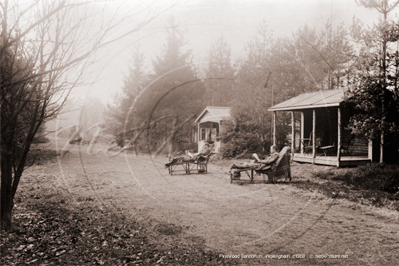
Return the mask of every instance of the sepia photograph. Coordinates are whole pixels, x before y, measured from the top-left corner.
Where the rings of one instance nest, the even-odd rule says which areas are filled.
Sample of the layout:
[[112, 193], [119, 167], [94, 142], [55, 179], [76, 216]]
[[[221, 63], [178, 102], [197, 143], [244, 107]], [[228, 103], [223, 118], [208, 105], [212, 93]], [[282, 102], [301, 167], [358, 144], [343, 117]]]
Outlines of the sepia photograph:
[[0, 5], [1, 170], [0, 215], [0, 265], [399, 265], [399, 0], [20, 0], [1, 0]]

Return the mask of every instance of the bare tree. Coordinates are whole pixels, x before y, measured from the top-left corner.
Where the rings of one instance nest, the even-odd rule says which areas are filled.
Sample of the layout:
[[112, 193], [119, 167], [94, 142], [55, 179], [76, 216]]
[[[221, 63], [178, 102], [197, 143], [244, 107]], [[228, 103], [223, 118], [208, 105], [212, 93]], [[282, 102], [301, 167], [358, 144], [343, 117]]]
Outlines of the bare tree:
[[[134, 14], [126, 14], [122, 16], [118, 13], [123, 6], [119, 6], [110, 17], [108, 13], [109, 8], [105, 9], [106, 1], [44, 0], [27, 1], [23, 4], [17, 1], [4, 0], [0, 4], [1, 30], [0, 41], [1, 131], [1, 227], [6, 230], [10, 230], [13, 201], [23, 172], [26, 167], [27, 157], [33, 140], [40, 126], [48, 120], [58, 114], [65, 103], [72, 89], [81, 84], [90, 65], [93, 61], [93, 54], [101, 48], [141, 29], [167, 9], [159, 10], [155, 14], [151, 5], [134, 8]], [[130, 22], [128, 27], [120, 29], [130, 19], [134, 19], [134, 23]], [[143, 19], [137, 19], [142, 15]]]

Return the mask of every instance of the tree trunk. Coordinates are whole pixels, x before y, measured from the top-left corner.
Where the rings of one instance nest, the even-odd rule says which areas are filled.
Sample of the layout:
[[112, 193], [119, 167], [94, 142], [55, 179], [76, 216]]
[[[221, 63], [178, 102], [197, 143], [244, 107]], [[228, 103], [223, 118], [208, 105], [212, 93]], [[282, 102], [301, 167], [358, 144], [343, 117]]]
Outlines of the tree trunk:
[[[32, 141], [36, 131], [35, 130], [33, 134], [32, 132], [28, 133], [27, 139], [28, 145], [24, 147], [24, 151], [20, 155], [20, 161], [15, 160], [14, 153], [16, 148], [17, 147], [13, 146], [12, 136], [6, 136], [6, 134], [2, 135], [1, 145], [1, 201], [0, 212], [1, 228], [7, 231], [11, 231], [11, 221], [14, 198], [18, 187], [19, 181], [22, 175], [25, 166], [30, 145]], [[18, 164], [18, 168], [13, 170], [13, 163]], [[7, 131], [3, 127], [2, 132]]]
[[12, 168], [11, 163], [8, 158], [9, 158], [5, 148], [3, 145], [1, 153], [1, 207], [0, 205], [1, 213], [1, 228], [7, 231], [11, 231], [11, 217], [13, 205], [13, 199], [14, 199], [12, 191]]
[[[383, 39], [382, 63], [383, 81], [383, 86], [382, 94], [383, 92], [382, 101], [382, 115], [381, 126], [382, 130], [381, 134], [380, 151], [380, 163], [384, 163], [384, 150], [385, 120], [385, 96], [386, 92], [385, 91], [387, 87], [387, 68], [386, 64], [387, 48], [387, 37], [385, 32]], [[387, 16], [389, 12], [388, 9], [388, 4], [387, 0], [382, 1], [382, 7], [384, 19], [384, 22], [388, 21], [387, 20]]]

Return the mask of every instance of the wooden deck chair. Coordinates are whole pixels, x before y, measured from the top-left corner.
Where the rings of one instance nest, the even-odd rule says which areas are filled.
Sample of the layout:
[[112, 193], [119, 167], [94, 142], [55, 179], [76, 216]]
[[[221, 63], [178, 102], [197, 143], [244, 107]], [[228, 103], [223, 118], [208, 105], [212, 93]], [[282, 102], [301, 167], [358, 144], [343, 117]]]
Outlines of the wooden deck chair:
[[266, 174], [268, 177], [269, 181], [273, 182], [274, 183], [279, 179], [284, 177], [284, 178], [289, 180], [290, 183], [292, 178], [291, 179], [290, 160], [290, 155], [289, 150], [291, 149], [287, 146], [286, 145], [279, 153], [279, 157], [277, 161], [269, 167], [267, 167], [264, 169], [257, 170], [255, 171], [259, 174]]
[[[313, 151], [313, 132], [311, 132], [309, 138], [308, 144], [304, 147], [304, 153], [309, 153]], [[317, 151], [321, 146], [323, 139], [322, 137], [316, 137], [315, 146], [316, 153]]]
[[185, 174], [190, 174], [191, 172], [196, 170], [199, 173], [207, 173], [207, 165], [209, 161], [209, 159], [214, 153], [215, 147], [213, 147], [211, 151], [206, 155], [201, 155], [194, 159], [195, 158], [187, 158], [187, 156], [183, 156], [174, 158], [168, 163], [164, 165], [169, 169], [169, 174], [172, 175], [177, 172], [183, 170]]
[[308, 152], [312, 151], [312, 139], [313, 133], [311, 130], [309, 137], [309, 138], [305, 139], [304, 138], [302, 142], [303, 148], [303, 153], [310, 153]]
[[188, 172], [188, 162], [184, 160], [184, 157], [178, 157], [180, 158], [175, 158], [169, 163], [165, 165], [168, 169], [170, 175], [174, 175], [172, 174], [182, 170], [187, 174]]
[[188, 162], [187, 167], [187, 174], [190, 174], [192, 170], [196, 171], [199, 173], [207, 173], [207, 165], [211, 156], [213, 155], [215, 150], [215, 145], [210, 152], [206, 155], [204, 156], [200, 156], [195, 160], [192, 162]]

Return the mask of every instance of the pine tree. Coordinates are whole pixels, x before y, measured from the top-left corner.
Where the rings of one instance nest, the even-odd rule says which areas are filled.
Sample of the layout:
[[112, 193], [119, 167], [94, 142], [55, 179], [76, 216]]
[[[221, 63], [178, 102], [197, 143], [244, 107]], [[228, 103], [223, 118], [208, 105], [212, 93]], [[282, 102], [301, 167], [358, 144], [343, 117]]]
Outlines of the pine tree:
[[267, 109], [272, 105], [271, 100], [272, 90], [268, 84], [271, 76], [270, 55], [270, 48], [272, 44], [272, 36], [266, 25], [262, 24], [258, 29], [257, 35], [252, 38], [247, 44], [245, 48], [246, 54], [246, 58], [237, 62], [237, 67], [233, 89], [233, 101], [231, 102], [232, 110], [232, 116], [235, 122], [230, 125], [225, 133], [221, 137], [226, 144], [222, 151], [225, 156], [235, 156], [247, 152], [261, 152], [267, 150], [270, 143], [269, 137], [271, 116]]
[[[356, 61], [354, 62], [353, 69], [346, 94], [348, 102], [354, 105], [356, 113], [351, 117], [349, 126], [354, 134], [364, 134], [375, 142], [379, 143], [380, 149], [380, 163], [386, 161], [386, 157], [389, 159], [397, 158], [399, 142], [399, 103], [398, 99], [399, 57], [398, 45], [399, 35], [399, 26], [395, 22], [388, 20], [388, 14], [392, 11], [399, 5], [399, 1], [375, 0], [358, 0], [357, 3], [367, 8], [375, 9], [383, 15], [383, 19], [371, 29], [365, 29], [360, 21], [354, 21], [351, 34], [355, 41], [361, 44]], [[389, 150], [385, 150], [388, 146]]]
[[176, 23], [172, 16], [168, 21], [166, 30], [167, 34], [166, 42], [163, 47], [161, 52], [153, 62], [153, 73], [150, 77], [151, 82], [147, 89], [141, 96], [137, 108], [141, 116], [148, 118], [149, 114], [153, 113], [154, 118], [167, 114], [172, 116], [179, 115], [189, 115], [193, 113], [199, 113], [203, 107], [204, 87], [193, 69], [191, 51], [184, 51], [184, 33]]
[[231, 57], [230, 59], [231, 52], [230, 47], [222, 34], [219, 39], [212, 45], [209, 55], [209, 60], [208, 67], [205, 71], [205, 79], [206, 91], [206, 99], [207, 105], [216, 106], [229, 106], [233, 98], [232, 90], [233, 84], [234, 74], [234, 70], [231, 64]]
[[133, 127], [137, 127], [142, 122], [137, 113], [136, 103], [139, 99], [140, 92], [142, 91], [149, 82], [149, 76], [145, 71], [145, 57], [140, 51], [140, 46], [136, 46], [132, 56], [132, 62], [130, 67], [129, 65], [129, 74], [124, 78], [124, 82], [121, 93], [115, 95], [114, 98], [113, 103], [109, 104], [104, 116], [108, 132], [116, 137], [119, 143], [122, 145], [122, 138], [128, 138], [132, 136], [133, 132], [128, 131]]
[[[166, 140], [170, 140], [176, 147], [172, 149], [178, 149], [181, 143], [186, 142], [192, 128], [193, 119], [187, 119], [199, 114], [205, 106], [204, 101], [205, 90], [203, 85], [192, 66], [192, 58], [190, 50], [184, 51], [184, 33], [177, 24], [172, 16], [168, 21], [166, 42], [163, 47], [161, 52], [153, 62], [154, 73], [151, 76], [151, 83], [141, 95], [135, 108], [135, 115], [142, 121], [159, 119], [161, 117], [168, 116], [168, 119], [160, 121], [149, 130], [146, 135], [146, 142], [152, 151], [158, 150], [160, 146], [163, 146]], [[175, 131], [173, 138], [168, 135]], [[184, 121], [188, 126], [180, 126]], [[174, 130], [179, 127], [178, 133]]]
[[323, 46], [317, 52], [324, 61], [322, 67], [324, 75], [323, 89], [337, 89], [347, 80], [347, 76], [352, 58], [354, 54], [353, 48], [348, 39], [348, 33], [343, 23], [334, 26], [332, 20], [328, 20], [325, 24], [325, 29], [321, 32], [320, 37]]

